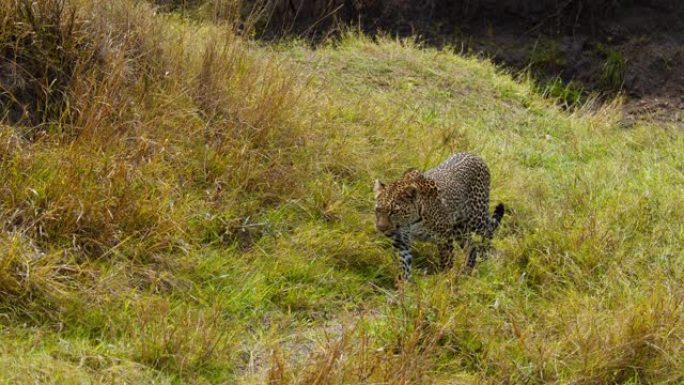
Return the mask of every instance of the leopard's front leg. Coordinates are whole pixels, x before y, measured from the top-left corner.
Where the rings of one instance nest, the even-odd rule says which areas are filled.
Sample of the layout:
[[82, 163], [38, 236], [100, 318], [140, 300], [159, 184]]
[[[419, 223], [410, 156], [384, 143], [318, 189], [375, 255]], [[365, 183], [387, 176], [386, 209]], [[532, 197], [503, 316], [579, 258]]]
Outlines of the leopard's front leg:
[[445, 270], [449, 270], [452, 266], [452, 257], [454, 248], [452, 239], [445, 239], [447, 240], [442, 240], [438, 243], [439, 261], [439, 265], [440, 269]]
[[410, 249], [410, 242], [409, 237], [401, 233], [398, 233], [391, 236], [392, 241], [394, 248], [398, 251], [399, 255], [400, 262], [402, 267], [402, 276], [399, 277], [405, 281], [409, 281], [411, 277], [411, 267], [413, 258]]

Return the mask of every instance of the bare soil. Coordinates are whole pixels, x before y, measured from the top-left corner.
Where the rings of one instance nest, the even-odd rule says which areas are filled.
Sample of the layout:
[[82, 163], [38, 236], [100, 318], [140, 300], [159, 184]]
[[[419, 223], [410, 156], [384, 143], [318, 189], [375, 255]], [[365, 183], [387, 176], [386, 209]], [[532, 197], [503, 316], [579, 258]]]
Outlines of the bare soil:
[[[530, 69], [536, 77], [545, 80], [558, 76], [565, 82], [574, 82], [586, 90], [609, 96], [619, 92], [626, 96], [625, 110], [628, 122], [632, 116], [645, 115], [663, 121], [684, 123], [684, 97], [684, 11], [650, 6], [635, 5], [623, 7], [594, 26], [578, 24], [575, 28], [560, 33], [534, 32], [535, 26], [508, 20], [494, 26], [485, 22], [470, 24], [465, 36], [465, 47], [472, 52], [480, 52], [491, 57], [497, 63], [519, 70]], [[623, 67], [618, 72], [619, 82], [613, 83], [608, 79], [610, 55], [622, 59]]]

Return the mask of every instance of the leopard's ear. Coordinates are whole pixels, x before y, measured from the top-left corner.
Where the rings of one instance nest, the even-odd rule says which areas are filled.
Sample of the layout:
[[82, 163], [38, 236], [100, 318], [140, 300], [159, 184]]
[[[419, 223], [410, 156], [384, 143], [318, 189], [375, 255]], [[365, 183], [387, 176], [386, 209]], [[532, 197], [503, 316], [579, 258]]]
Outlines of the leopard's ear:
[[411, 167], [413, 168], [408, 168], [403, 174], [403, 176], [406, 176], [410, 174], [414, 174], [414, 173], [418, 172], [418, 169]]
[[373, 190], [375, 194], [375, 198], [377, 199], [377, 198], [385, 189], [386, 185], [383, 183], [378, 179], [377, 178], [374, 182]]
[[418, 187], [414, 184], [410, 184], [404, 189], [403, 194], [407, 199], [413, 200], [417, 197], [418, 193]]
[[402, 177], [402, 180], [406, 180], [406, 181], [410, 180], [414, 180], [422, 177], [423, 176], [421, 172], [418, 169], [414, 168], [408, 168], [404, 173]]

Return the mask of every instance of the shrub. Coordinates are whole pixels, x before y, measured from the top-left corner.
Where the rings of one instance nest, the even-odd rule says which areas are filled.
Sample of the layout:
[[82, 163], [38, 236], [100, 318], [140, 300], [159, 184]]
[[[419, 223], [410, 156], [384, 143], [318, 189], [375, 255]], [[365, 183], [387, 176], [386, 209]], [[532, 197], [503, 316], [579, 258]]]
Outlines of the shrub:
[[37, 126], [69, 118], [68, 93], [75, 77], [92, 66], [95, 58], [94, 44], [84, 32], [82, 22], [76, 15], [76, 10], [64, 0], [46, 0], [40, 1], [18, 0], [1, 0], [0, 5], [0, 61], [0, 105], [2, 109], [3, 117], [6, 121]]

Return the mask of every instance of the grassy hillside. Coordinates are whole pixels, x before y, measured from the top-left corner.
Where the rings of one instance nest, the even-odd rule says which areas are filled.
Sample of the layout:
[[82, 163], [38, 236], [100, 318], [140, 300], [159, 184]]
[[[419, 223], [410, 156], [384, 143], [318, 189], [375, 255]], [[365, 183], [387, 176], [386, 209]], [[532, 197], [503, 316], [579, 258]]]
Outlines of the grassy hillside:
[[[301, 43], [262, 46], [235, 35], [230, 27], [155, 12], [145, 3], [81, 1], [73, 21], [49, 0], [44, 8], [25, 8], [27, 3], [3, 0], [2, 56], [27, 71], [1, 70], [2, 105], [8, 111], [0, 133], [0, 219], [0, 383], [200, 383], [276, 384], [629, 383], [684, 381], [683, 243], [684, 233], [684, 135], [674, 128], [642, 122], [628, 129], [620, 127], [618, 104], [565, 113], [537, 94], [533, 85], [517, 82], [488, 63], [389, 39], [372, 40], [354, 34], [314, 50]], [[396, 178], [408, 167], [430, 168], [457, 150], [481, 154], [491, 166], [493, 203], [502, 201], [510, 208], [494, 241], [496, 251], [469, 276], [434, 270], [435, 248], [419, 246], [415, 282], [395, 288], [396, 265], [390, 246], [373, 228], [371, 180]], [[55, 64], [64, 81], [52, 83], [40, 63]], [[31, 106], [18, 96], [42, 101]]]

